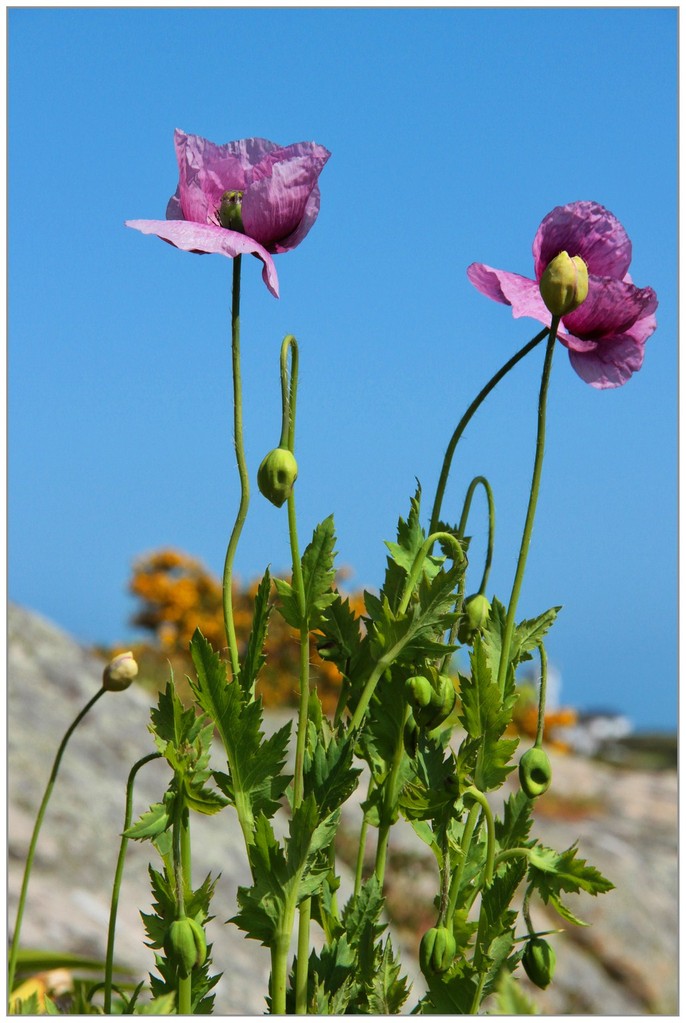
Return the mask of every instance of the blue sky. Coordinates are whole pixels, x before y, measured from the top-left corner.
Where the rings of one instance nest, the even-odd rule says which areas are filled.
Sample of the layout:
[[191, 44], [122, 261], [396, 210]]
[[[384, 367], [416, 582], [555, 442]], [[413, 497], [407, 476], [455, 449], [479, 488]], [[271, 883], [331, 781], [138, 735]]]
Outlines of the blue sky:
[[[9, 598], [44, 613], [85, 642], [115, 642], [131, 635], [126, 585], [133, 557], [167, 544], [194, 554], [219, 574], [237, 502], [229, 397], [230, 261], [186, 254], [123, 227], [125, 219], [162, 217], [177, 180], [172, 138], [175, 126], [220, 142], [257, 134], [284, 144], [314, 138], [334, 154], [321, 177], [322, 208], [316, 225], [299, 249], [277, 258], [282, 298], [276, 301], [262, 284], [257, 260], [244, 266], [242, 304], [246, 445], [251, 474], [279, 436], [278, 349], [285, 332], [297, 334], [301, 352], [297, 447], [299, 528], [303, 545], [317, 522], [334, 512], [341, 563], [354, 569], [354, 585], [378, 587], [396, 522], [420, 478], [428, 515], [445, 446], [464, 409], [498, 367], [539, 329], [481, 296], [468, 283], [464, 269], [474, 260], [532, 275], [531, 243], [540, 220], [556, 204], [593, 198], [615, 212], [633, 240], [632, 279], [659, 294], [658, 330], [648, 343], [644, 367], [624, 388], [600, 393], [581, 382], [558, 346], [552, 374], [547, 451], [537, 523], [519, 608], [523, 617], [563, 604], [547, 653], [561, 673], [563, 703], [624, 711], [640, 727], [673, 727], [676, 722], [676, 415], [677, 411], [676, 224], [676, 8], [368, 9], [17, 8], [9, 10], [8, 205], [9, 247]], [[456, 521], [471, 476], [488, 475], [496, 499], [496, 542], [489, 590], [508, 600], [528, 495], [542, 352], [536, 351], [502, 382], [466, 432], [443, 510]], [[243, 579], [289, 567], [286, 516], [260, 498], [256, 488], [236, 567]], [[478, 499], [474, 507], [475, 552], [483, 536]], [[482, 571], [475, 553], [472, 583], [476, 589]]]

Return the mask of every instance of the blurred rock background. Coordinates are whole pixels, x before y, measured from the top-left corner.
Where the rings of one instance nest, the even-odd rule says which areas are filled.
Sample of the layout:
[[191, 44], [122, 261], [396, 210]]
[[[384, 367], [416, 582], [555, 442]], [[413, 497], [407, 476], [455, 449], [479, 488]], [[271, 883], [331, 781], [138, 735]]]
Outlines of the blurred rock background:
[[[554, 939], [558, 964], [555, 982], [548, 991], [529, 990], [543, 1014], [644, 1015], [677, 1013], [677, 779], [672, 745], [666, 750], [653, 743], [626, 742], [615, 764], [552, 750], [554, 777], [552, 789], [536, 803], [536, 834], [559, 851], [579, 840], [581, 853], [617, 885], [615, 891], [598, 898], [570, 896], [574, 912], [593, 926], [578, 929], [569, 925]], [[152, 695], [136, 684], [124, 693], [105, 694], [78, 728], [66, 752], [38, 845], [22, 932], [22, 945], [104, 957], [112, 881], [124, 808], [124, 788], [131, 765], [154, 748], [147, 727]], [[13, 926], [24, 861], [36, 812], [59, 740], [75, 715], [100, 686], [103, 661], [39, 616], [22, 608], [10, 607], [8, 619], [8, 739], [9, 743], [8, 828], [8, 919]], [[224, 923], [234, 912], [236, 887], [249, 881], [238, 827], [228, 809], [219, 818], [193, 818], [193, 865], [196, 884], [209, 872], [221, 874], [213, 903], [215, 918], [207, 930], [214, 945], [214, 966], [224, 974], [216, 990], [218, 1014], [262, 1015], [269, 968], [269, 952]], [[435, 890], [433, 866], [409, 827], [393, 830], [386, 904], [411, 977], [419, 984], [414, 957], [421, 933], [431, 922], [431, 900]], [[138, 910], [151, 907], [147, 871], [151, 846], [131, 842], [119, 908], [116, 956], [140, 980], [153, 968], [153, 953], [142, 944], [145, 937]], [[158, 799], [168, 784], [164, 766], [156, 762], [143, 767], [136, 782], [134, 817]], [[338, 839], [345, 895], [360, 816], [358, 792], [346, 809]], [[559, 926], [560, 918], [535, 906], [534, 922], [542, 928]], [[266, 713], [267, 730], [277, 728], [290, 713], [282, 708]]]

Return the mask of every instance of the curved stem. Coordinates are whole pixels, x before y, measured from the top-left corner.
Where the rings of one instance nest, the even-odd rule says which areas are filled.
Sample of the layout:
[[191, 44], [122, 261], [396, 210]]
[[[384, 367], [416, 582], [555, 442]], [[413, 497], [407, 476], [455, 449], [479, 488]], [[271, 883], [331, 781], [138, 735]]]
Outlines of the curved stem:
[[538, 642], [538, 648], [540, 657], [541, 673], [539, 695], [539, 701], [537, 731], [534, 747], [542, 747], [545, 719], [545, 711], [547, 691], [547, 656], [542, 642]]
[[112, 984], [115, 934], [119, 898], [127, 849], [129, 840], [125, 833], [131, 825], [133, 798], [133, 786], [136, 775], [143, 766], [153, 760], [161, 758], [162, 753], [154, 752], [141, 759], [132, 767], [127, 780], [124, 821], [118, 858], [116, 866], [111, 899], [105, 969], [104, 994], [104, 1013], [108, 1016], [111, 1012]]
[[555, 317], [549, 330], [538, 403], [537, 434], [534, 464], [529, 500], [519, 555], [507, 615], [502, 645], [498, 677], [501, 694], [504, 690], [510, 656], [510, 649], [514, 628], [515, 616], [521, 589], [534, 522], [539, 491], [545, 445], [547, 398], [552, 362], [560, 319]]
[[414, 559], [408, 578], [405, 585], [405, 589], [398, 610], [399, 614], [404, 614], [407, 609], [409, 602], [422, 570], [424, 562], [434, 543], [441, 540], [450, 545], [457, 556], [454, 560], [459, 560], [462, 564], [466, 563], [466, 558], [459, 542], [455, 536], [442, 530], [431, 533], [424, 542]]
[[26, 859], [9, 958], [7, 991], [10, 1006], [18, 955], [20, 935], [28, 888], [38, 838], [45, 814], [54, 786], [64, 751], [71, 736], [84, 717], [97, 701], [106, 691], [103, 687], [90, 699], [74, 720], [67, 730], [58, 748], [43, 798], [38, 811]]
[[474, 492], [478, 485], [482, 485], [486, 493], [488, 508], [488, 537], [486, 558], [481, 581], [478, 591], [479, 594], [485, 594], [487, 583], [492, 561], [494, 541], [495, 517], [495, 512], [493, 494], [490, 484], [485, 476], [477, 476], [470, 483], [465, 499], [458, 529], [458, 537], [462, 540], [466, 527], [467, 521], [471, 508], [471, 504]]
[[447, 448], [439, 479], [431, 517], [429, 532], [434, 532], [438, 526], [442, 503], [455, 449], [470, 420], [487, 396], [506, 374], [547, 335], [549, 329], [545, 328], [513, 356], [491, 379], [480, 392], [468, 408], [456, 427]]
[[452, 928], [452, 922], [456, 908], [461, 883], [474, 832], [480, 812], [480, 806], [475, 802], [470, 809], [462, 835], [461, 846], [461, 858], [460, 863], [451, 880], [446, 918], [450, 927]]
[[495, 832], [493, 816], [488, 800], [485, 794], [475, 787], [469, 787], [462, 795], [469, 796], [475, 800], [483, 810], [487, 829], [487, 839], [486, 862], [484, 869], [484, 885], [487, 887], [491, 885], [493, 878], [495, 854]]
[[232, 363], [234, 426], [234, 443], [241, 489], [239, 508], [226, 553], [223, 575], [223, 605], [225, 629], [229, 646], [232, 671], [234, 676], [238, 675], [239, 667], [238, 649], [233, 616], [232, 583], [233, 563], [240, 535], [247, 516], [249, 501], [249, 481], [243, 443], [242, 392], [240, 361], [240, 287], [241, 255], [233, 258], [232, 309]]

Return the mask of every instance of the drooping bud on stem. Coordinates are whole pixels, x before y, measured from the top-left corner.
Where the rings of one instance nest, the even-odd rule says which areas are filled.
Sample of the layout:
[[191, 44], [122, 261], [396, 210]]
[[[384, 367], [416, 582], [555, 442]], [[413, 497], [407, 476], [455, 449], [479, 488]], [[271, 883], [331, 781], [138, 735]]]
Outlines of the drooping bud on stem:
[[291, 451], [287, 448], [279, 447], [271, 451], [263, 460], [258, 470], [257, 479], [259, 490], [269, 501], [277, 507], [281, 507], [291, 494], [298, 472], [297, 462]]
[[570, 257], [566, 251], [561, 251], [546, 267], [539, 284], [540, 293], [547, 308], [555, 316], [564, 316], [579, 307], [588, 295], [588, 269], [581, 256]]
[[127, 689], [138, 673], [138, 665], [130, 650], [117, 656], [106, 666], [103, 672], [103, 688], [109, 691], [122, 691]]

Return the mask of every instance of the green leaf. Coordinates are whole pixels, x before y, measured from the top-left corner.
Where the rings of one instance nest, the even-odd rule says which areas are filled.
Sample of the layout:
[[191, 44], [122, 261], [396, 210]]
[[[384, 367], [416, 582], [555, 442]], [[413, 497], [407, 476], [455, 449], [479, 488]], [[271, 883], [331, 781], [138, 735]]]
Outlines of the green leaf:
[[562, 606], [557, 606], [552, 608], [533, 619], [528, 619], [521, 622], [515, 627], [511, 649], [511, 659], [514, 663], [518, 663], [526, 658], [530, 651], [534, 650], [553, 624]]
[[472, 1008], [477, 992], [477, 979], [474, 969], [466, 962], [462, 962], [455, 973], [454, 966], [449, 974], [430, 979], [428, 983], [429, 991], [418, 1004], [417, 1011], [423, 1014], [458, 1015], [472, 1015]]
[[252, 693], [259, 672], [265, 661], [264, 647], [266, 639], [268, 623], [271, 610], [269, 599], [271, 587], [271, 578], [268, 568], [259, 584], [255, 599], [251, 630], [246, 649], [238, 675], [238, 679], [244, 692]]
[[249, 700], [239, 684], [228, 682], [226, 666], [197, 629], [191, 642], [191, 652], [197, 675], [197, 682], [190, 682], [198, 703], [215, 724], [225, 749], [229, 767], [229, 781], [216, 771], [214, 776], [225, 796], [235, 802], [240, 800], [245, 813], [254, 819], [261, 811], [271, 817], [279, 807], [279, 801], [289, 781], [281, 772], [286, 759], [290, 722], [266, 741], [261, 730], [262, 718], [262, 700]]
[[585, 927], [590, 925], [579, 918], [564, 904], [562, 902], [558, 896], [551, 894], [549, 896], [549, 901], [559, 915], [568, 922], [574, 925]]
[[[399, 518], [397, 526], [397, 543], [386, 543], [391, 555], [388, 559], [382, 593], [393, 609], [397, 609], [404, 590], [406, 581], [416, 556], [425, 540], [425, 533], [419, 523], [421, 496], [421, 487], [418, 482], [415, 495], [410, 502], [410, 511], [407, 519]], [[434, 564], [427, 559], [426, 567], [430, 572]]]
[[367, 985], [366, 991], [368, 1004], [368, 1013], [372, 1015], [394, 1015], [399, 1013], [409, 994], [406, 976], [399, 979], [400, 969], [400, 962], [396, 960], [392, 947], [390, 938], [387, 938], [380, 960], [376, 966], [371, 984]]
[[332, 737], [326, 749], [321, 742], [315, 745], [313, 752], [306, 754], [304, 768], [304, 794], [313, 796], [322, 814], [325, 815], [345, 803], [357, 786], [360, 769], [352, 768], [353, 747], [350, 742]]
[[507, 971], [503, 971], [500, 976], [496, 988], [497, 995], [494, 1009], [488, 1014], [511, 1016], [516, 1016], [530, 1014], [538, 1014], [539, 1011], [535, 1004], [524, 991], [520, 983]]
[[172, 807], [167, 803], [154, 803], [148, 811], [144, 812], [136, 823], [130, 827], [123, 833], [126, 838], [138, 840], [156, 837], [172, 825]]
[[539, 845], [534, 847], [529, 854], [529, 880], [533, 883], [545, 903], [553, 896], [559, 896], [561, 891], [572, 892], [584, 891], [594, 896], [611, 890], [614, 886], [598, 870], [576, 855], [578, 850], [576, 844], [560, 854], [551, 849]]
[[353, 611], [347, 598], [343, 600], [337, 592], [335, 598], [321, 613], [318, 620], [317, 628], [324, 638], [317, 645], [321, 657], [326, 660], [331, 660], [342, 672], [347, 673], [347, 664], [358, 652], [361, 642], [360, 619]]
[[524, 846], [530, 844], [529, 835], [533, 821], [531, 815], [532, 803], [520, 788], [516, 793], [511, 794], [505, 802], [502, 822], [496, 819], [495, 826], [496, 839], [501, 850]]
[[282, 580], [275, 580], [275, 584], [280, 597], [279, 611], [287, 622], [295, 628], [304, 628], [317, 627], [321, 614], [332, 604], [336, 597], [333, 587], [335, 579], [334, 558], [335, 533], [333, 516], [330, 516], [315, 528], [312, 540], [302, 556], [301, 564], [304, 592], [304, 608], [301, 608], [298, 593], [292, 585]]

